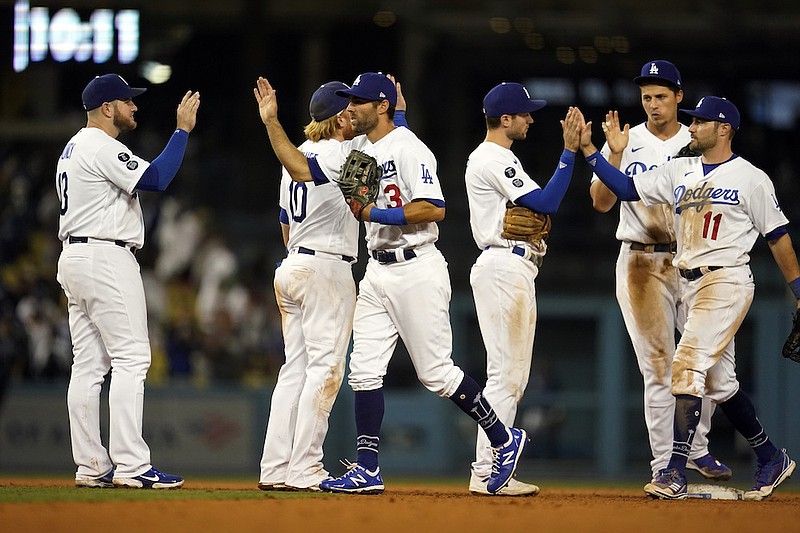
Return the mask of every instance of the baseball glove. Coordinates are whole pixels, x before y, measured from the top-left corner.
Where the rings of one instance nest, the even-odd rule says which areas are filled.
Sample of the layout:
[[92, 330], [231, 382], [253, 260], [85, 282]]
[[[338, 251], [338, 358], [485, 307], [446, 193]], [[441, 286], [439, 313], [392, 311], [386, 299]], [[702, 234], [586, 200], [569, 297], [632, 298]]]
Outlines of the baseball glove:
[[800, 363], [800, 311], [798, 311], [794, 314], [793, 321], [793, 327], [783, 347], [782, 356], [796, 362]]
[[698, 152], [694, 151], [690, 149], [688, 143], [686, 146], [682, 147], [679, 151], [673, 158], [688, 157], [696, 157], [702, 155]]
[[335, 181], [339, 187], [354, 216], [359, 220], [364, 207], [376, 200], [378, 193], [380, 180], [382, 172], [375, 158], [358, 150], [352, 150], [342, 165], [339, 179]]
[[501, 236], [506, 239], [522, 241], [526, 241], [532, 244], [537, 244], [542, 240], [547, 238], [551, 225], [551, 217], [547, 214], [539, 213], [522, 206], [515, 205], [507, 201], [506, 211], [503, 222], [503, 229]]

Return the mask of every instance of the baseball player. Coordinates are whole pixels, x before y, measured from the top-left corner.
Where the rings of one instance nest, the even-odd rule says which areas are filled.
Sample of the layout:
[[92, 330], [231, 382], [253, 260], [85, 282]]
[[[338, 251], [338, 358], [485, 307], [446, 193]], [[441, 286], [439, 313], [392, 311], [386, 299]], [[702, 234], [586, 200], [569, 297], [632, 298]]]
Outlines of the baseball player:
[[508, 485], [528, 438], [524, 430], [508, 428], [501, 422], [475, 382], [453, 363], [449, 302], [451, 292], [446, 262], [435, 245], [438, 235], [437, 222], [444, 217], [444, 202], [433, 154], [408, 128], [396, 127], [392, 122], [397, 96], [395, 84], [382, 73], [364, 73], [357, 77], [351, 88], [336, 93], [350, 98], [348, 111], [356, 138], [342, 143], [336, 156], [309, 158], [294, 148], [277, 119], [275, 92], [265, 78], [259, 78], [254, 93], [274, 151], [294, 180], [327, 183], [339, 177], [342, 164], [354, 148], [372, 155], [381, 166], [382, 176], [377, 200], [360, 211], [361, 218], [366, 222], [367, 242], [370, 257], [364, 277], [360, 283], [354, 318], [354, 343], [348, 381], [355, 392], [355, 414], [357, 433], [357, 458], [344, 475], [320, 484], [323, 491], [376, 494], [384, 491], [378, 458], [379, 436], [383, 415], [383, 379], [398, 339], [402, 336], [420, 380], [426, 388], [452, 400], [486, 430], [496, 457], [487, 490], [494, 494]]
[[[134, 115], [138, 108], [132, 99], [146, 91], [142, 88], [133, 88], [118, 74], [105, 74], [90, 81], [82, 93], [83, 106], [87, 112], [87, 124], [69, 140], [58, 161], [55, 184], [60, 202], [59, 238], [64, 244], [58, 263], [57, 278], [66, 296], [74, 356], [67, 396], [73, 457], [77, 467], [75, 486], [94, 488], [120, 487], [166, 489], [182, 487], [184, 481], [180, 477], [160, 472], [151, 466], [149, 448], [142, 436], [142, 415], [145, 377], [151, 362], [144, 291], [139, 266], [134, 253], [144, 245], [144, 225], [138, 190], [164, 191], [179, 169], [200, 103], [200, 93], [187, 91], [177, 107], [177, 127], [162, 153], [150, 163], [134, 154], [116, 137], [137, 127]], [[109, 448], [103, 446], [100, 433], [100, 393], [104, 377], [110, 369], [111, 375], [109, 394]]]
[[[471, 282], [481, 334], [486, 347], [487, 367], [487, 380], [484, 394], [493, 406], [500, 420], [507, 424], [513, 423], [530, 375], [536, 319], [535, 279], [547, 248], [544, 239], [531, 243], [520, 240], [508, 240], [502, 236], [507, 202], [511, 201], [540, 213], [554, 213], [560, 204], [571, 178], [576, 153], [579, 148], [580, 131], [575, 127], [571, 109], [562, 124], [565, 147], [553, 176], [543, 190], [526, 172], [510, 148], [515, 140], [524, 140], [532, 120], [531, 113], [546, 106], [545, 100], [532, 100], [524, 85], [517, 83], [501, 83], [489, 91], [483, 102], [487, 131], [485, 139], [469, 156], [465, 176], [472, 234], [481, 253], [471, 270]], [[486, 435], [479, 429], [476, 447], [476, 460], [472, 465], [469, 488], [473, 494], [488, 494], [487, 486], [492, 464], [492, 449]], [[497, 494], [511, 496], [537, 495], [540, 487], [513, 479]]]
[[[356, 293], [351, 267], [357, 256], [359, 224], [343, 201], [339, 187], [317, 186], [313, 183], [294, 182], [284, 168], [280, 188], [280, 222], [288, 254], [276, 270], [274, 283], [276, 299], [281, 313], [285, 350], [285, 362], [281, 368], [273, 391], [261, 465], [259, 488], [263, 490], [294, 490], [319, 491], [319, 483], [329, 477], [322, 463], [324, 440], [327, 432], [329, 415], [343, 379], [346, 356], [351, 334]], [[338, 150], [338, 144], [353, 137], [351, 122], [344, 112], [350, 101], [335, 94], [337, 90], [350, 88], [342, 82], [329, 82], [318, 88], [312, 95], [309, 106], [311, 121], [304, 130], [307, 140], [298, 147], [308, 158]]]
[[702, 408], [702, 398], [706, 397], [718, 404], [738, 432], [748, 440], [758, 459], [754, 484], [744, 495], [745, 500], [759, 500], [769, 497], [777, 486], [791, 476], [796, 466], [786, 452], [773, 444], [758, 420], [753, 404], [740, 388], [736, 375], [733, 354], [725, 349], [733, 340], [753, 300], [754, 284], [749, 265], [749, 253], [759, 233], [766, 238], [775, 260], [796, 297], [800, 310], [800, 268], [787, 229], [788, 222], [781, 209], [772, 183], [766, 174], [732, 151], [731, 140], [741, 123], [737, 107], [724, 98], [705, 96], [693, 110], [681, 111], [692, 117], [690, 149], [702, 155], [675, 159], [631, 178], [609, 164], [591, 143], [591, 122], [585, 126], [581, 141], [582, 151], [600, 179], [623, 201], [642, 200], [646, 205], [667, 204], [674, 210], [677, 250], [673, 263], [679, 269], [687, 317], [672, 363], [672, 392], [675, 398], [673, 449], [669, 462], [644, 489], [646, 494], [659, 499], [681, 499], [687, 496], [685, 469]]
[[[616, 269], [616, 295], [644, 383], [644, 410], [652, 457], [651, 464], [652, 478], [668, 463], [672, 448], [674, 401], [671, 391], [671, 363], [675, 350], [675, 329], [682, 331], [686, 316], [678, 272], [671, 264], [675, 250], [674, 216], [668, 205], [646, 206], [642, 201], [621, 202], [616, 236], [621, 243]], [[608, 141], [601, 152], [611, 164], [633, 177], [651, 168], [662, 165], [680, 152], [690, 141], [689, 129], [678, 121], [678, 104], [683, 100], [682, 81], [677, 67], [669, 61], [655, 60], [644, 64], [638, 77], [633, 80], [640, 88], [642, 106], [648, 119], [637, 126], [620, 131], [618, 113], [610, 112], [604, 125]], [[715, 406], [708, 398], [704, 398], [702, 415], [687, 466], [709, 479], [728, 480], [732, 471], [709, 453], [707, 436]], [[609, 212], [618, 198], [594, 175], [589, 189], [594, 208], [600, 212]], [[658, 320], [651, 318], [657, 308]], [[733, 356], [733, 342], [728, 348]]]

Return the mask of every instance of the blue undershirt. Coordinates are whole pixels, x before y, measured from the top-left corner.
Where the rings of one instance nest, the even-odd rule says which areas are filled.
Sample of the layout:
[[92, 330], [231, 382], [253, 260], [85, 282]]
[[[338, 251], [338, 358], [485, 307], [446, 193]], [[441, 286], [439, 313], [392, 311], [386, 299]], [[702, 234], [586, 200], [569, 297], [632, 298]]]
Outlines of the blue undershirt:
[[555, 213], [564, 197], [572, 176], [576, 154], [566, 149], [565, 148], [560, 157], [559, 163], [554, 173], [544, 188], [534, 190], [516, 199], [514, 203], [540, 213], [550, 214]]
[[603, 183], [622, 201], [632, 201], [639, 200], [640, 197], [634, 185], [633, 179], [622, 172], [610, 164], [601, 154], [597, 151], [587, 157], [586, 160]]
[[189, 133], [180, 129], [176, 129], [161, 154], [152, 161], [141, 177], [135, 188], [144, 191], [156, 191], [161, 192], [165, 190], [179, 170], [184, 156], [188, 140]]

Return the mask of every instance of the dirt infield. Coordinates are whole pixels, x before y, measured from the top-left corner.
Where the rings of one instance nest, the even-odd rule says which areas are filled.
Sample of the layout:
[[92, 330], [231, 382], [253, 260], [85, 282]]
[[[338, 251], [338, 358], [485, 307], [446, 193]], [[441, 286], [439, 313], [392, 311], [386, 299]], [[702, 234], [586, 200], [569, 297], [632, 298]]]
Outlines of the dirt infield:
[[[183, 491], [209, 491], [208, 499], [133, 501], [14, 503], [0, 503], [0, 521], [4, 531], [49, 532], [103, 530], [118, 532], [133, 531], [257, 531], [261, 532], [336, 531], [404, 532], [451, 531], [612, 532], [616, 533], [674, 531], [689, 533], [699, 531], [750, 532], [755, 531], [800, 532], [800, 492], [777, 492], [771, 499], [760, 502], [692, 500], [670, 502], [646, 499], [639, 489], [544, 488], [540, 496], [529, 498], [476, 497], [457, 487], [401, 484], [391, 485], [382, 496], [325, 495], [305, 495], [301, 498], [275, 498], [266, 493], [255, 499], [214, 500], [214, 493], [235, 490], [256, 490], [251, 483], [213, 482], [187, 482]], [[6, 480], [1, 486], [72, 486], [68, 480]]]

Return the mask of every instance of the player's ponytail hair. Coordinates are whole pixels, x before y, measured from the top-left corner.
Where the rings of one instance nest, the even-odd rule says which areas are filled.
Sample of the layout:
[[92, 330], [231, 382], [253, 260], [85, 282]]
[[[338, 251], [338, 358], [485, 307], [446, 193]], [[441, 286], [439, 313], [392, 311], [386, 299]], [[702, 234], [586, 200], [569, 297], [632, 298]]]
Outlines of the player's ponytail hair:
[[319, 142], [320, 140], [332, 138], [337, 130], [337, 122], [338, 114], [321, 121], [312, 120], [304, 129], [304, 133], [307, 139], [313, 142]]

